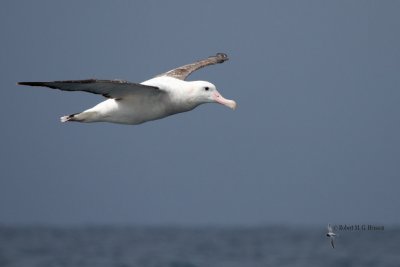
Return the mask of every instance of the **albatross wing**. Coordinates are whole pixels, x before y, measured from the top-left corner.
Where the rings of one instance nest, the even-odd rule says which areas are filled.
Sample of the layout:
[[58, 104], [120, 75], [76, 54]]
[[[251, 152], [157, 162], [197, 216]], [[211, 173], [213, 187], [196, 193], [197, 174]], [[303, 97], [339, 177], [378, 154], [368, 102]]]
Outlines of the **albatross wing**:
[[182, 66], [171, 70], [161, 74], [155, 77], [166, 76], [167, 76], [182, 80], [185, 80], [190, 74], [199, 69], [207, 66], [222, 63], [228, 60], [229, 59], [227, 55], [223, 53], [217, 53], [215, 56], [211, 56], [205, 59], [197, 61], [193, 63]]
[[70, 80], [64, 81], [42, 82], [20, 82], [17, 84], [22, 85], [48, 87], [54, 89], [59, 89], [65, 91], [82, 91], [97, 94], [103, 95], [104, 97], [118, 99], [122, 98], [128, 95], [131, 95], [139, 93], [156, 94], [162, 91], [157, 87], [145, 85], [137, 83], [133, 83], [121, 80], [103, 80], [89, 79], [87, 80]]

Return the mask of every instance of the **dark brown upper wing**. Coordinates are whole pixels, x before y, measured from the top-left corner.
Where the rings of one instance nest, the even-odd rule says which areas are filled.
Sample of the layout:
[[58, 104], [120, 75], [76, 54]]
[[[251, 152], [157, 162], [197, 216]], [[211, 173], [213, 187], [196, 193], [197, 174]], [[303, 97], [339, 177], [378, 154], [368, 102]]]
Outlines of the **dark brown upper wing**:
[[199, 69], [209, 65], [213, 65], [215, 64], [222, 63], [228, 60], [228, 56], [223, 53], [219, 53], [214, 56], [211, 56], [205, 59], [197, 61], [193, 63], [182, 66], [171, 70], [156, 76], [157, 77], [163, 76], [167, 76], [182, 80], [184, 80], [193, 72]]
[[104, 97], [111, 98], [119, 99], [125, 96], [134, 94], [139, 93], [147, 93], [152, 94], [161, 93], [158, 87], [144, 85], [137, 83], [133, 83], [121, 80], [103, 80], [89, 79], [87, 80], [70, 80], [64, 81], [42, 82], [20, 82], [17, 84], [22, 85], [35, 86], [48, 87], [54, 89], [58, 89], [66, 91], [83, 91], [103, 95]]

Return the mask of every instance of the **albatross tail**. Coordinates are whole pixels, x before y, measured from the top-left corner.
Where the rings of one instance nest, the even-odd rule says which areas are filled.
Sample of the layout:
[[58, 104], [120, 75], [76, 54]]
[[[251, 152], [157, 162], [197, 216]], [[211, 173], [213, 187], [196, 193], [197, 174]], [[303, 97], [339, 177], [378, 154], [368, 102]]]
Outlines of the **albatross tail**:
[[63, 116], [59, 119], [62, 123], [71, 121], [82, 122], [93, 122], [98, 121], [97, 118], [97, 113], [93, 111], [82, 111], [84, 112]]
[[70, 121], [76, 121], [76, 119], [74, 119], [74, 116], [77, 114], [70, 114], [72, 115], [62, 116], [60, 119], [60, 120], [62, 123]]

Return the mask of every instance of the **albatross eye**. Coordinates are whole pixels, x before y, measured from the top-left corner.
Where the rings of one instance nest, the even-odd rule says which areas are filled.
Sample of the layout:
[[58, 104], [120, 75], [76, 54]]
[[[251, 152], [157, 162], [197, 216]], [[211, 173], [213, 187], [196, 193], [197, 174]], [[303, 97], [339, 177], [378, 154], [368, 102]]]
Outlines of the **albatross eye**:
[[204, 88], [206, 92], [207, 91], [209, 90], [209, 87], [206, 87]]

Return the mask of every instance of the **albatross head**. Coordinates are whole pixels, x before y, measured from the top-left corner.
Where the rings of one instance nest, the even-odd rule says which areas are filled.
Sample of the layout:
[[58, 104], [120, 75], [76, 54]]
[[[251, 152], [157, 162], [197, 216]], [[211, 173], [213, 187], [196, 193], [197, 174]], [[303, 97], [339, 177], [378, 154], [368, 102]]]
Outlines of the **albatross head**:
[[236, 102], [232, 100], [226, 99], [217, 91], [216, 87], [212, 83], [204, 81], [193, 81], [192, 84], [194, 85], [193, 88], [194, 97], [196, 102], [201, 103], [218, 103], [226, 106], [232, 109], [236, 109]]

